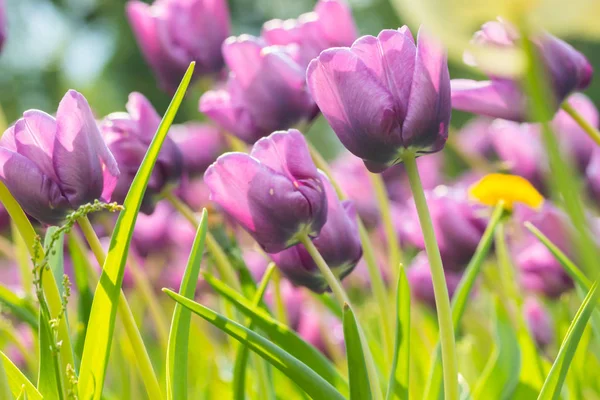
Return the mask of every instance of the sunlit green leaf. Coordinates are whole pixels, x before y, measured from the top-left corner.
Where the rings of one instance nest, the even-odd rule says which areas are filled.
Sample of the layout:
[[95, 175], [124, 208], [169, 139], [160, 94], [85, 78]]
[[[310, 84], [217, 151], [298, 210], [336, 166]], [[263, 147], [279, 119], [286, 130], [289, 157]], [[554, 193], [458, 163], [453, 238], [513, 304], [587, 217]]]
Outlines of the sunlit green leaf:
[[43, 398], [39, 391], [36, 388], [27, 378], [12, 362], [4, 353], [0, 351], [0, 356], [2, 359], [3, 366], [7, 377], [9, 386], [13, 396], [17, 397], [24, 391], [26, 394], [28, 399], [35, 400], [40, 400]]
[[372, 398], [371, 394], [369, 378], [361, 341], [358, 325], [351, 307], [346, 304], [343, 311], [343, 327], [347, 358], [348, 358], [348, 366], [350, 389], [350, 400], [368, 400]]
[[410, 344], [410, 333], [411, 329], [410, 314], [411, 301], [409, 284], [406, 275], [406, 271], [403, 265], [401, 265], [398, 274], [398, 278], [396, 298], [396, 330], [393, 359], [387, 390], [386, 399], [391, 400], [395, 396], [403, 400], [409, 398], [409, 391]]

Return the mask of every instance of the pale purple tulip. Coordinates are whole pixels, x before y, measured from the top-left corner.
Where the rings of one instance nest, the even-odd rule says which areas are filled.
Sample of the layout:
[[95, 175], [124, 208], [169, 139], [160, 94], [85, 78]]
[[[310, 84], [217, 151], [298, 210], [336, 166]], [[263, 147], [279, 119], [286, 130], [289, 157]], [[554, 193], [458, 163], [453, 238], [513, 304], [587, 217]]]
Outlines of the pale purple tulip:
[[[362, 247], [358, 231], [355, 208], [352, 201], [339, 201], [335, 191], [326, 177], [322, 176], [322, 180], [327, 196], [327, 220], [320, 233], [312, 242], [335, 275], [341, 280], [352, 271], [362, 256]], [[315, 292], [321, 293], [328, 289], [328, 285], [311, 256], [302, 243], [275, 254], [270, 254], [279, 269], [293, 284], [306, 287]]]
[[447, 138], [451, 112], [449, 76], [445, 52], [420, 29], [416, 43], [407, 26], [397, 30], [384, 30], [377, 37], [365, 36], [360, 38], [349, 48], [334, 48], [323, 51], [308, 67], [307, 78], [309, 88], [319, 108], [345, 147], [355, 155], [363, 159], [367, 168], [373, 172], [381, 172], [390, 166], [401, 162], [405, 151], [420, 154], [437, 152], [443, 148]]
[[484, 117], [476, 117], [463, 126], [457, 136], [457, 143], [461, 150], [468, 155], [475, 155], [483, 157], [491, 157], [493, 154], [493, 147], [491, 139], [491, 127], [493, 123], [492, 119]]
[[134, 0], [127, 3], [126, 9], [129, 22], [144, 56], [152, 68], [162, 88], [169, 92], [175, 92], [190, 63], [196, 61], [195, 76], [218, 73], [224, 66], [221, 45], [230, 33], [229, 13], [226, 0], [156, 0], [151, 6], [140, 1]]
[[[126, 105], [127, 113], [119, 112], [108, 115], [101, 123], [101, 129], [105, 140], [118, 162], [121, 173], [113, 195], [115, 201], [122, 204], [160, 123], [160, 117], [147, 99], [140, 93], [134, 92], [129, 95], [129, 99]], [[183, 170], [183, 161], [181, 152], [171, 138], [167, 136], [163, 144], [149, 182], [141, 207], [141, 211], [150, 215], [154, 210], [158, 194], [169, 185], [175, 185], [181, 177]]]
[[177, 238], [171, 236], [171, 227], [176, 214], [166, 201], [157, 204], [155, 212], [150, 215], [146, 215], [141, 212], [137, 217], [135, 226], [133, 231], [132, 242], [139, 254], [145, 257], [153, 253], [165, 253]]
[[247, 35], [232, 37], [223, 43], [223, 54], [226, 62], [231, 71], [224, 88], [208, 91], [200, 99], [199, 109], [224, 129], [250, 144], [270, 134], [274, 131], [288, 129], [302, 122], [311, 120], [317, 114], [317, 109], [307, 89], [305, 79], [305, 69], [295, 62], [286, 51], [275, 46], [268, 46], [260, 39]]
[[[521, 122], [529, 120], [527, 95], [523, 92], [520, 82], [511, 79], [490, 75], [490, 81], [478, 81], [463, 79], [452, 80], [452, 106], [456, 109], [497, 118], [501, 118]], [[542, 33], [531, 39], [540, 56], [550, 80], [555, 110], [559, 108], [561, 103], [574, 91], [585, 89], [590, 83], [593, 72], [592, 67], [584, 55], [565, 42], [547, 33]], [[513, 27], [501, 20], [486, 22], [479, 31], [474, 35], [474, 43], [496, 47], [514, 47], [519, 39], [519, 34]], [[473, 64], [472, 58], [468, 56], [467, 62]]]
[[61, 101], [55, 118], [39, 110], [29, 110], [12, 126], [6, 130], [0, 141], [0, 179], [9, 189], [26, 213], [45, 224], [54, 225], [61, 223], [69, 212], [75, 210], [82, 205], [98, 199], [109, 202], [120, 172], [115, 159], [102, 139], [91, 110], [85, 98], [79, 93], [70, 89]]
[[321, 176], [312, 162], [305, 139], [298, 130], [290, 130], [286, 132], [276, 132], [260, 140], [254, 145], [250, 155], [239, 153], [228, 153], [219, 157], [206, 171], [204, 179], [211, 192], [211, 199], [216, 203], [243, 228], [269, 253], [277, 253], [298, 243], [303, 235], [317, 236], [327, 219], [327, 201]]
[[301, 338], [319, 350], [328, 357], [332, 356], [331, 351], [336, 346], [342, 353], [344, 350], [344, 337], [342, 321], [328, 313], [320, 312], [309, 306], [305, 306], [302, 311], [297, 331]]
[[[412, 296], [417, 300], [435, 309], [436, 304], [430, 267], [426, 253], [419, 253], [413, 260], [406, 272]], [[462, 275], [460, 272], [454, 272], [447, 268], [444, 272], [449, 296], [451, 299], [460, 282]], [[444, 268], [448, 265], [445, 261]]]
[[344, 0], [319, 0], [313, 12], [300, 15], [297, 19], [282, 20], [276, 19], [266, 22], [263, 26], [261, 35], [269, 45], [296, 47], [291, 50], [297, 55], [296, 59], [301, 65], [305, 66], [322, 51], [332, 47], [350, 46], [357, 38], [357, 31], [350, 8]]
[[170, 129], [169, 134], [178, 147], [183, 157], [184, 172], [189, 176], [194, 177], [203, 174], [205, 171], [227, 147], [227, 143], [223, 134], [219, 129], [209, 124], [195, 123], [187, 123], [182, 125], [173, 125]]
[[541, 303], [539, 300], [533, 297], [528, 297], [523, 306], [523, 313], [529, 329], [538, 347], [543, 349], [552, 344], [554, 337], [554, 332], [552, 320], [550, 314]]

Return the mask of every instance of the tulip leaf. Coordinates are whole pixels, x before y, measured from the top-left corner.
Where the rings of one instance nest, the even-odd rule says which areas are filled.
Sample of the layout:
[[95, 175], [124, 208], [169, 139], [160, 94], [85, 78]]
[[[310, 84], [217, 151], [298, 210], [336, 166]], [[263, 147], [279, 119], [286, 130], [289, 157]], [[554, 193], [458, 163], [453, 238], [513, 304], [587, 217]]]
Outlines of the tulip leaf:
[[12, 362], [4, 353], [0, 351], [0, 355], [4, 369], [12, 395], [16, 397], [24, 393], [26, 393], [27, 398], [33, 400], [41, 400], [43, 397], [39, 391], [36, 388], [27, 378]]
[[[174, 399], [184, 399], [188, 398], [187, 392], [188, 386], [187, 378], [188, 372], [188, 348], [190, 331], [191, 311], [177, 303], [174, 309], [168, 343], [166, 372], [167, 382], [167, 397], [169, 400]], [[202, 213], [186, 268], [181, 283], [179, 293], [183, 296], [190, 298], [194, 297], [199, 276], [200, 266], [204, 250], [204, 243], [206, 238], [208, 215], [205, 208]]]
[[495, 347], [478, 381], [473, 390], [473, 397], [477, 399], [510, 399], [519, 382], [519, 378], [521, 366], [521, 356], [517, 336], [512, 326], [505, 306], [497, 297], [495, 300]]
[[7, 307], [11, 312], [15, 316], [20, 320], [28, 324], [33, 329], [37, 330], [38, 326], [38, 319], [37, 312], [30, 302], [25, 299], [20, 297], [4, 285], [0, 284], [0, 303]]
[[[495, 208], [491, 217], [474, 254], [466, 269], [451, 301], [453, 322], [455, 333], [458, 328], [465, 311], [466, 307], [468, 301], [476, 280], [489, 253], [493, 242], [496, 229], [504, 214], [504, 205], [502, 200]], [[428, 380], [425, 391], [424, 399], [429, 400], [437, 400], [441, 398], [443, 390], [443, 382], [441, 356], [439, 343], [433, 353]]]
[[348, 363], [348, 367], [350, 390], [350, 400], [368, 400], [372, 398], [371, 394], [369, 378], [358, 326], [357, 321], [351, 307], [345, 303], [343, 310], [343, 329]]
[[260, 335], [198, 303], [179, 295], [171, 290], [162, 289], [173, 299], [249, 348], [269, 362], [287, 376], [315, 400], [327, 400], [344, 399], [341, 393], [314, 371], [298, 359]]
[[583, 334], [587, 323], [596, 304], [598, 291], [597, 288], [597, 282], [595, 282], [583, 301], [571, 323], [550, 371], [538, 396], [538, 400], [553, 400], [558, 399], [570, 365], [581, 338]]
[[410, 319], [410, 309], [411, 305], [410, 292], [410, 287], [406, 275], [406, 270], [401, 263], [398, 273], [398, 278], [396, 298], [396, 331], [392, 367], [390, 373], [386, 397], [386, 400], [390, 400], [395, 397], [404, 400], [410, 398], [408, 393], [409, 387], [410, 346], [410, 332], [411, 328]]
[[204, 274], [206, 282], [220, 295], [229, 301], [242, 313], [251, 318], [258, 328], [262, 329], [269, 337], [272, 341], [313, 370], [329, 383], [335, 386], [344, 392], [347, 392], [348, 384], [332, 364], [321, 352], [311, 345], [303, 340], [292, 330], [285, 325], [276, 320], [263, 310], [254, 306], [240, 294], [213, 276], [208, 274]]
[[64, 259], [63, 254], [64, 236], [63, 232], [58, 233], [58, 237], [54, 242], [52, 248], [48, 247], [59, 228], [54, 226], [52, 226], [47, 229], [44, 241], [44, 247], [48, 253], [47, 255], [48, 263], [57, 284], [60, 294], [63, 295], [64, 291], [63, 283], [64, 271]]
[[[124, 210], [120, 213], [113, 232], [108, 252], [101, 276], [94, 295], [83, 351], [78, 385], [79, 397], [86, 400], [91, 398], [97, 400], [101, 398], [115, 325], [115, 319], [119, 302], [124, 300], [121, 296], [121, 289], [127, 256], [138, 212], [157, 158], [170, 126], [181, 103], [192, 76], [195, 63], [191, 63], [164, 116], [133, 181], [124, 203]], [[147, 387], [147, 392], [152, 396], [160, 396], [153, 387]], [[145, 376], [144, 382], [148, 384], [152, 377]]]

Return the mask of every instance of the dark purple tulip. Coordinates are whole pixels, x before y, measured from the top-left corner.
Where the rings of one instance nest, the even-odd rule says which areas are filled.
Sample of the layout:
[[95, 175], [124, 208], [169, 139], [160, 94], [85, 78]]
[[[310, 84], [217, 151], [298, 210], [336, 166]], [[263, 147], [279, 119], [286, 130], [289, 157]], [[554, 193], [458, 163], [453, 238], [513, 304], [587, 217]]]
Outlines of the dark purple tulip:
[[[469, 202], [465, 191], [444, 186], [440, 186], [433, 191], [427, 192], [426, 196], [432, 219], [434, 229], [444, 264], [447, 269], [463, 269], [469, 261], [473, 255], [486, 227], [486, 220], [481, 214], [482, 210], [480, 206]], [[405, 210], [396, 217], [400, 238], [403, 243], [409, 244], [421, 250], [425, 249], [424, 239], [414, 203], [411, 201]]]
[[[134, 92], [129, 95], [129, 99], [126, 105], [127, 113], [119, 112], [108, 115], [101, 123], [101, 129], [105, 140], [118, 162], [121, 173], [112, 198], [119, 203], [123, 202], [160, 123], [160, 117], [147, 99], [140, 93]], [[183, 169], [182, 155], [177, 146], [170, 137], [166, 137], [153, 170], [141, 207], [141, 211], [150, 215], [154, 210], [157, 195], [166, 187], [177, 183], [181, 177]]]
[[442, 49], [420, 29], [416, 46], [411, 33], [406, 26], [398, 30], [384, 30], [377, 37], [365, 36], [360, 38], [349, 48], [334, 48], [323, 51], [308, 67], [307, 78], [309, 88], [318, 106], [341, 141], [350, 152], [363, 159], [367, 168], [373, 172], [381, 172], [390, 166], [401, 162], [403, 152], [432, 153], [441, 150], [446, 142], [451, 111], [450, 98], [450, 84], [446, 56]]
[[[529, 120], [527, 98], [518, 81], [491, 75], [489, 81], [478, 81], [462, 79], [452, 80], [452, 106], [456, 109], [497, 118], [501, 118], [521, 122]], [[577, 90], [583, 90], [589, 85], [593, 72], [592, 67], [584, 55], [565, 42], [547, 33], [543, 33], [532, 39], [549, 77], [554, 98], [554, 104], [556, 111], [568, 95]], [[474, 37], [474, 43], [498, 47], [513, 47], [519, 39], [518, 31], [503, 21], [491, 21], [484, 24]]]
[[528, 297], [523, 306], [524, 315], [529, 329], [537, 345], [542, 349], [552, 344], [554, 337], [554, 331], [551, 316], [539, 300], [533, 297]]
[[24, 210], [28, 214], [45, 224], [54, 225], [61, 223], [67, 214], [82, 205], [98, 199], [109, 201], [119, 175], [119, 170], [113, 156], [102, 139], [91, 110], [85, 98], [79, 93], [70, 89], [61, 101], [55, 118], [39, 110], [29, 110], [12, 126], [8, 128], [0, 140], [0, 179], [5, 184]]
[[175, 125], [170, 128], [170, 136], [177, 145], [183, 156], [183, 160], [184, 170], [188, 176], [193, 177], [203, 174], [205, 171], [227, 147], [225, 137], [219, 129], [209, 124], [193, 123], [188, 123], [181, 125]]
[[247, 35], [232, 37], [223, 43], [223, 54], [226, 62], [231, 71], [224, 88], [206, 92], [200, 99], [200, 111], [204, 113], [224, 129], [250, 144], [274, 131], [288, 129], [301, 122], [311, 120], [316, 114], [317, 109], [306, 87], [305, 76], [305, 69], [295, 62], [286, 51], [275, 46], [266, 46], [260, 39]]
[[269, 45], [288, 46], [296, 47], [293, 51], [297, 54], [297, 60], [301, 65], [305, 66], [322, 51], [332, 47], [350, 46], [357, 39], [357, 29], [354, 23], [350, 7], [344, 0], [320, 0], [316, 5], [314, 11], [300, 16], [296, 19], [284, 20], [275, 19], [264, 23], [261, 35]]
[[203, 75], [217, 73], [223, 68], [224, 64], [220, 46], [230, 34], [229, 14], [226, 0], [156, 0], [152, 6], [136, 0], [127, 3], [126, 9], [128, 18], [142, 53], [152, 68], [162, 88], [169, 92], [175, 92], [190, 63], [196, 61], [195, 75]]
[[[327, 220], [320, 232], [320, 234], [312, 241], [336, 276], [341, 280], [352, 271], [362, 256], [362, 247], [359, 236], [356, 218], [356, 212], [352, 201], [339, 201], [335, 191], [324, 175], [322, 180], [327, 196]], [[317, 293], [321, 293], [328, 289], [328, 285], [318, 268], [313, 259], [301, 243], [276, 254], [270, 254], [273, 260], [281, 272], [295, 285], [304, 286]]]
[[317, 237], [327, 218], [327, 201], [321, 176], [312, 162], [305, 139], [299, 131], [293, 129], [286, 132], [276, 132], [258, 141], [253, 147], [250, 155], [239, 153], [228, 153], [219, 157], [206, 171], [204, 179], [210, 190], [212, 200], [216, 203], [241, 226], [269, 253], [277, 253], [298, 243], [301, 236], [307, 234]]
[[[425, 253], [420, 253], [413, 260], [411, 265], [406, 272], [411, 291], [412, 296], [419, 301], [433, 308], [436, 307], [435, 297], [434, 293], [430, 267], [427, 257]], [[451, 299], [459, 284], [462, 273], [445, 270], [444, 273], [449, 295]], [[446, 261], [443, 267], [447, 267], [448, 263]]]
[[0, 0], [0, 50], [2, 50], [4, 44], [6, 39], [7, 26], [6, 15], [5, 5], [4, 0]]

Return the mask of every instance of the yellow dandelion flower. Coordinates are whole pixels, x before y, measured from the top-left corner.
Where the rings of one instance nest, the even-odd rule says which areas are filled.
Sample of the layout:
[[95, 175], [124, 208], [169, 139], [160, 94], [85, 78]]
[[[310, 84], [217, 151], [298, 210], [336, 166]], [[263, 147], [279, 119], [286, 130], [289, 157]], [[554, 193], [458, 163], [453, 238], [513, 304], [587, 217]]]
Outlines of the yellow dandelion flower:
[[496, 173], [492, 173], [485, 176], [469, 188], [469, 195], [474, 199], [484, 204], [491, 206], [496, 206], [498, 202], [503, 201], [507, 210], [512, 210], [514, 203], [521, 203], [527, 205], [532, 208], [537, 209], [542, 206], [544, 199], [531, 183], [522, 177], [514, 175]]

